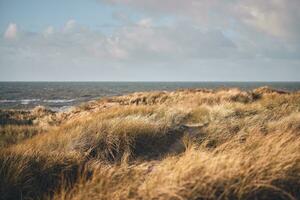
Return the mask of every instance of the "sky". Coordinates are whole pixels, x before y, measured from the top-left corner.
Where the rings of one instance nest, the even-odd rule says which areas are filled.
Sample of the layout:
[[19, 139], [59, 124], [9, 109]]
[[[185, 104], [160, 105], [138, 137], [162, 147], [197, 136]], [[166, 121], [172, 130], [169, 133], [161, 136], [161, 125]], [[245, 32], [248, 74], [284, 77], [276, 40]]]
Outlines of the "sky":
[[300, 81], [300, 0], [294, 0], [134, 0], [0, 0], [0, 81]]

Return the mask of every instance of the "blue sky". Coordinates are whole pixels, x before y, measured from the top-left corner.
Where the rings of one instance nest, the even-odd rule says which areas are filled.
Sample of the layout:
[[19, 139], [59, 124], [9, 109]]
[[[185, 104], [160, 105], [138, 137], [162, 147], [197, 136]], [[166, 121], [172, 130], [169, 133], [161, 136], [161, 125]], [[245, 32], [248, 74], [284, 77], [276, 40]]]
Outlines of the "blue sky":
[[0, 80], [5, 81], [23, 80], [28, 81], [300, 81], [300, 15], [298, 11], [300, 0], [272, 0], [268, 1], [252, 0], [234, 0], [230, 1], [212, 0], [95, 0], [66, 0], [62, 1], [54, 0], [28, 0], [24, 1], [14, 0], [0, 0]]
[[28, 0], [24, 1], [14, 0], [0, 0], [0, 29], [3, 33], [11, 22], [21, 25], [19, 26], [28, 31], [41, 31], [46, 27], [51, 25], [57, 28], [62, 27], [67, 21], [71, 19], [76, 19], [77, 23], [83, 24], [94, 29], [103, 28], [100, 26], [106, 24], [117, 25], [118, 21], [114, 18], [113, 13], [118, 11], [118, 7], [114, 7], [100, 3], [94, 0], [85, 1], [83, 0], [53, 0], [49, 1], [45, 0]]

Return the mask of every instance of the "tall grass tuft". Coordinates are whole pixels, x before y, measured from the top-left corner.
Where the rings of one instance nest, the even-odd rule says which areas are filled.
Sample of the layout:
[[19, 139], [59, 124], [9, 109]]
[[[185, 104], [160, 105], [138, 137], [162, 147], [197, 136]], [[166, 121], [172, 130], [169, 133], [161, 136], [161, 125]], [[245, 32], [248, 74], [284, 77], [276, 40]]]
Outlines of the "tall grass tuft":
[[86, 103], [68, 111], [56, 113], [40, 107], [30, 111], [0, 111], [0, 199], [53, 199], [58, 200], [103, 199], [161, 199], [172, 200], [193, 199], [197, 200], [232, 199], [300, 199], [300, 93], [279, 91], [268, 88], [261, 88], [251, 91], [244, 91], [234, 88], [230, 89], [207, 90], [203, 89], [181, 90], [170, 92], [152, 92], [136, 93], [118, 97], [113, 97]]

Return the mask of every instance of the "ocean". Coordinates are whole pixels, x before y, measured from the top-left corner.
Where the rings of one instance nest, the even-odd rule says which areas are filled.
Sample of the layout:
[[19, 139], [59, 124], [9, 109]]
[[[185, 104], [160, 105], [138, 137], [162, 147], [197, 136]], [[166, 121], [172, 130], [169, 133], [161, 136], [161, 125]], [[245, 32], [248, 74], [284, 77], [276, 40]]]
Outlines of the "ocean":
[[300, 82], [0, 82], [0, 109], [30, 109], [36, 107], [34, 106], [42, 105], [54, 110], [63, 110], [75, 105], [77, 105], [83, 102], [101, 98], [105, 96], [116, 96], [141, 91], [167, 90], [168, 91], [187, 88], [207, 88], [212, 89], [219, 88], [238, 87], [244, 90], [248, 90], [263, 86], [267, 86], [278, 89], [292, 91], [300, 90]]

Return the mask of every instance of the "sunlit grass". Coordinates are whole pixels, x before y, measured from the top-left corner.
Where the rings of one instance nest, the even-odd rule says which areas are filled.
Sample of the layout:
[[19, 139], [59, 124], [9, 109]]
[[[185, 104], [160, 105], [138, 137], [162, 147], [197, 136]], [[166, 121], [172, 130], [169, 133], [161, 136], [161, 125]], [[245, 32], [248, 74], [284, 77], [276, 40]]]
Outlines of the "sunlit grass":
[[[40, 108], [28, 113], [10, 113], [6, 117], [8, 124], [3, 123], [0, 130], [2, 146], [0, 153], [0, 196], [4, 199], [24, 199], [28, 198], [41, 199], [300, 199], [300, 93], [284, 93], [266, 88], [246, 92], [236, 89], [216, 90], [184, 90], [173, 92], [158, 92], [138, 93], [91, 102], [64, 113], [53, 113]], [[30, 119], [31, 123], [24, 125], [17, 120]]]

